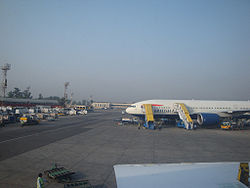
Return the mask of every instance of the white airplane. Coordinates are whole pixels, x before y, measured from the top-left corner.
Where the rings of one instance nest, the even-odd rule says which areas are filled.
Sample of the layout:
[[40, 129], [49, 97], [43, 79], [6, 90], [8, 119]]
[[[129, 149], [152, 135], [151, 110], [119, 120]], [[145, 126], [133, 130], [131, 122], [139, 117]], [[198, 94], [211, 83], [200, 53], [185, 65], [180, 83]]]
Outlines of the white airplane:
[[196, 119], [199, 124], [204, 126], [218, 124], [220, 119], [220, 118], [231, 117], [239, 117], [250, 111], [250, 101], [220, 101], [198, 100], [147, 100], [145, 101], [137, 102], [128, 107], [126, 110], [127, 113], [132, 115], [141, 117], [145, 117], [145, 113], [144, 104], [151, 104], [154, 118], [173, 118], [178, 119], [179, 117], [178, 108], [178, 104], [184, 104], [190, 115], [192, 119]]

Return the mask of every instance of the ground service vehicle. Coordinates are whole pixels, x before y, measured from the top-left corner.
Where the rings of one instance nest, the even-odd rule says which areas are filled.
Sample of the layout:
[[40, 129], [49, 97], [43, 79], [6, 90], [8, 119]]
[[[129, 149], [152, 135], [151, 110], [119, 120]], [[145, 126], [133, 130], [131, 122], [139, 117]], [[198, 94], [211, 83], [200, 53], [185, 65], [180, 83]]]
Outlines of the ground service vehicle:
[[221, 127], [221, 129], [227, 130], [231, 129], [231, 122], [227, 121], [226, 122], [222, 122]]
[[25, 115], [20, 118], [21, 126], [26, 125], [35, 125], [39, 124], [40, 121], [38, 120], [36, 116], [29, 115]]

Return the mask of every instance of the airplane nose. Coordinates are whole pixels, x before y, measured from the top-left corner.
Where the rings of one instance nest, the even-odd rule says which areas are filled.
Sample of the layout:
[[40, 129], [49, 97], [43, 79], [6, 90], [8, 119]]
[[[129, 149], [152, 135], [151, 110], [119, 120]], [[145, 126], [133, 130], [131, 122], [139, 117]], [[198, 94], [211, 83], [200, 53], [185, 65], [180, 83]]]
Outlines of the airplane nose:
[[129, 114], [130, 112], [129, 106], [126, 110], [126, 113]]

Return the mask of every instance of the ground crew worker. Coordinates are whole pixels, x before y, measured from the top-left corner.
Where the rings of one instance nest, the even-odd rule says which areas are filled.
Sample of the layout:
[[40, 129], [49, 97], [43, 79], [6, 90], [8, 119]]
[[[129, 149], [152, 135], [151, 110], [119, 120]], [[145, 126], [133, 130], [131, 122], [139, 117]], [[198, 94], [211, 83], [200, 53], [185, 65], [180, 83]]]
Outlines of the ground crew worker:
[[138, 122], [138, 128], [139, 130], [142, 126], [143, 123], [140, 119]]
[[0, 127], [4, 127], [5, 125], [3, 118], [2, 114], [1, 116], [0, 114]]
[[39, 173], [37, 180], [37, 188], [44, 188], [45, 186], [44, 185], [44, 181], [42, 177], [42, 173]]

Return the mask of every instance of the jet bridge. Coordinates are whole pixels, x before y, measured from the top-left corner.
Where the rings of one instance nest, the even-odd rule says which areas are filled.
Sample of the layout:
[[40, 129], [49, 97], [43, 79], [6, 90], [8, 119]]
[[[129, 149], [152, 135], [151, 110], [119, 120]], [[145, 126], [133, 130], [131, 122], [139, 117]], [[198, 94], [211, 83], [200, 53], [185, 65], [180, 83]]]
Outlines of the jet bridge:
[[152, 104], [143, 104], [145, 111], [145, 115], [146, 127], [150, 129], [154, 129], [154, 119], [152, 107]]
[[191, 117], [190, 116], [189, 112], [184, 103], [176, 103], [175, 106], [177, 110], [178, 114], [180, 118], [184, 123], [186, 129], [193, 129], [193, 121]]

